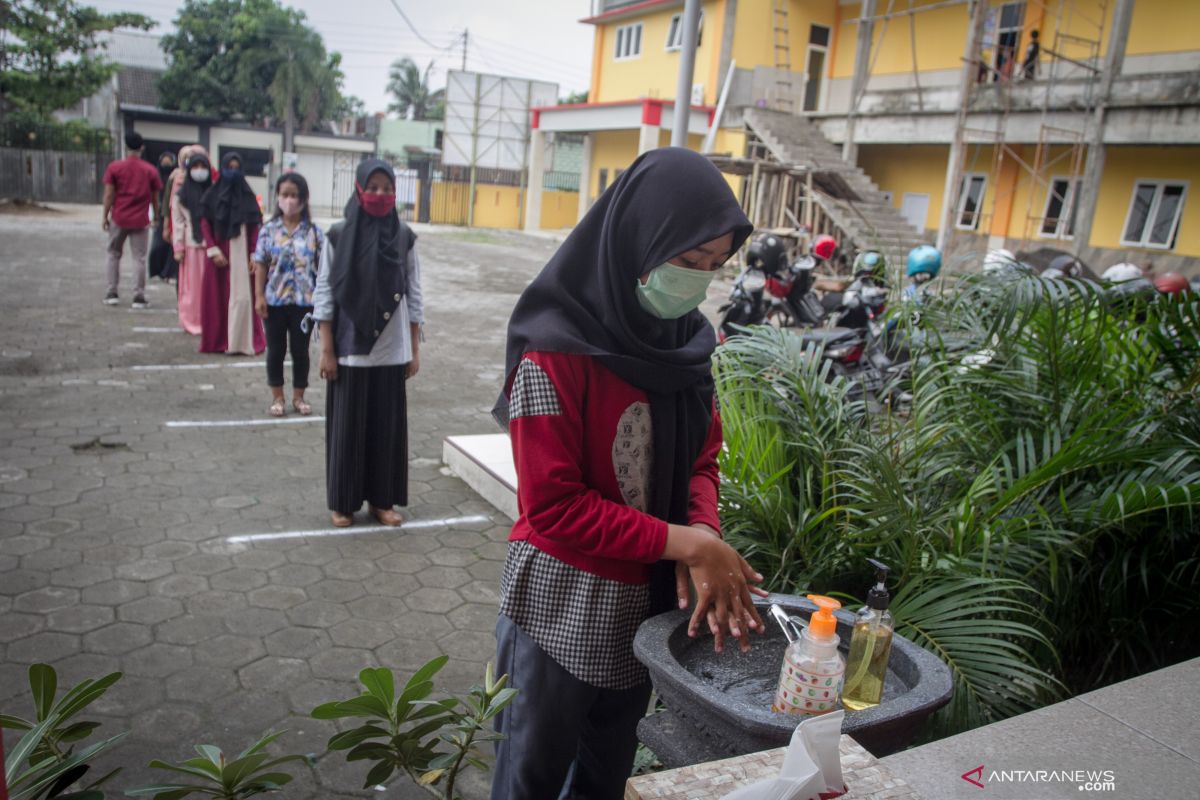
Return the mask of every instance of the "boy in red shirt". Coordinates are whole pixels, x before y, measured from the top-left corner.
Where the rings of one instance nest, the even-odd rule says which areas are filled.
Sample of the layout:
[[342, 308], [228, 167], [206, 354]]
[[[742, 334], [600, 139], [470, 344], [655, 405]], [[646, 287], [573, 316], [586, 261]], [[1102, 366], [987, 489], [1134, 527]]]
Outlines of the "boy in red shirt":
[[103, 178], [105, 189], [102, 228], [109, 233], [107, 269], [108, 289], [104, 302], [108, 305], [117, 305], [121, 261], [125, 240], [129, 240], [133, 257], [136, 288], [132, 304], [135, 309], [148, 306], [144, 296], [149, 235], [149, 211], [163, 185], [157, 170], [150, 164], [142, 159], [143, 137], [134, 131], [125, 135], [127, 150], [126, 158], [109, 164]]

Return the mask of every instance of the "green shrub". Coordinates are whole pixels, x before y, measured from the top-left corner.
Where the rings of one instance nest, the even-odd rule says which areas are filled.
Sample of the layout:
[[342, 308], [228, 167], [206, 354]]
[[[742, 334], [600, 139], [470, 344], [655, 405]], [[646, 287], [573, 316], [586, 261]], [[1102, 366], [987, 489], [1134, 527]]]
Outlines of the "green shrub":
[[[715, 369], [724, 427], [722, 514], [727, 534], [776, 591], [833, 593], [860, 598], [872, 579], [865, 557], [878, 557], [893, 567], [897, 630], [942, 657], [954, 672], [957, 690], [942, 731], [960, 730], [1200, 654], [1200, 602], [1192, 588], [1200, 577], [1200, 541], [1193, 516], [1200, 505], [1200, 302], [1196, 297], [1115, 303], [1093, 284], [1042, 281], [1039, 277], [959, 280], [954, 293], [923, 306], [919, 327], [904, 310], [898, 324], [913, 346], [912, 369], [902, 388], [913, 396], [905, 412], [847, 399], [847, 380], [833, 377], [814, 351], [802, 350], [794, 333], [764, 328], [730, 340], [718, 352]], [[987, 364], [964, 365], [962, 355], [987, 350]]]

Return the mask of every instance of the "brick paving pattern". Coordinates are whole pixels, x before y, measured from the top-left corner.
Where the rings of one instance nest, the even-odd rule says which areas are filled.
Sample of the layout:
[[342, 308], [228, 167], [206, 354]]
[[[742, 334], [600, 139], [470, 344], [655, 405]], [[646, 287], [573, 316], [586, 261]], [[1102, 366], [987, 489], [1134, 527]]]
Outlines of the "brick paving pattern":
[[[192, 756], [195, 743], [212, 743], [236, 752], [270, 729], [288, 728], [281, 749], [321, 755], [312, 774], [301, 768], [285, 797], [425, 797], [400, 779], [382, 791], [361, 792], [365, 769], [323, 752], [334, 727], [307, 718], [315, 704], [357, 694], [356, 673], [365, 666], [387, 666], [405, 674], [439, 653], [451, 657], [440, 684], [461, 691], [478, 681], [495, 648], [492, 635], [508, 521], [441, 466], [441, 442], [447, 434], [494, 432], [487, 413], [499, 385], [506, 319], [518, 293], [555, 249], [551, 241], [504, 233], [422, 232], [420, 240], [428, 323], [420, 376], [410, 384], [411, 500], [406, 516], [428, 527], [342, 536], [238, 541], [246, 535], [329, 528], [324, 501], [323, 423], [316, 422], [248, 427], [168, 427], [168, 421], [265, 419], [269, 399], [263, 367], [239, 368], [233, 364], [257, 359], [197, 355], [193, 337], [157, 329], [175, 327], [173, 287], [151, 282], [148, 311], [132, 311], [128, 265], [122, 278], [122, 306], [102, 306], [104, 246], [97, 209], [80, 214], [0, 216], [0, 320], [0, 710], [28, 715], [27, 667], [38, 660], [56, 666], [62, 686], [119, 669], [125, 677], [91, 709], [104, 734], [130, 730], [131, 736], [102, 764], [126, 767], [111, 786], [121, 790], [161, 779], [145, 766], [152, 757], [173, 761]], [[309, 397], [318, 415], [325, 405], [314, 357]], [[137, 370], [137, 365], [203, 365], [203, 369]], [[473, 779], [468, 796], [484, 795], [486, 779]]]

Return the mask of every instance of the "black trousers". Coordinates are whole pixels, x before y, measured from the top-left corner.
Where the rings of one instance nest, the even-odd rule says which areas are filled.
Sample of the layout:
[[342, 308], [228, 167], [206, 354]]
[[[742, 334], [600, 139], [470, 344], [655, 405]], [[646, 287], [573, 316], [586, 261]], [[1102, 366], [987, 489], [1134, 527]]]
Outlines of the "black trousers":
[[497, 624], [496, 675], [509, 674], [509, 686], [520, 690], [511, 704], [497, 716], [496, 730], [507, 737], [497, 743], [491, 798], [497, 800], [621, 800], [637, 747], [636, 725], [646, 713], [651, 689], [651, 682], [626, 690], [602, 689], [580, 681], [564, 669], [513, 622], [501, 614]]
[[267, 343], [266, 363], [268, 386], [281, 388], [284, 384], [283, 363], [290, 344], [293, 366], [293, 389], [307, 389], [310, 366], [309, 351], [310, 333], [304, 332], [301, 327], [302, 318], [313, 310], [311, 306], [284, 306], [268, 306], [268, 313], [264, 325]]
[[350, 367], [338, 365], [338, 379], [327, 383], [326, 436], [327, 498], [329, 510], [348, 515], [359, 511], [364, 500], [379, 509], [390, 509], [395, 505], [407, 505], [408, 458], [407, 453], [406, 364], [381, 367]]

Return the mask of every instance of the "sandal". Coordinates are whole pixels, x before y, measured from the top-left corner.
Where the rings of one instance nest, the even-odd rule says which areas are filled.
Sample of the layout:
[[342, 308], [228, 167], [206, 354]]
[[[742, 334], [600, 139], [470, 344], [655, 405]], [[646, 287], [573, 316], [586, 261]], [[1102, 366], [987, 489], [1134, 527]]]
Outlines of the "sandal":
[[312, 406], [302, 398], [296, 398], [293, 402], [293, 407], [296, 412], [302, 416], [310, 416], [312, 412]]
[[342, 528], [351, 526], [353, 523], [353, 516], [339, 513], [334, 510], [331, 514], [331, 519], [332, 523], [335, 527]]
[[369, 511], [372, 515], [380, 524], [391, 527], [399, 527], [403, 524], [404, 520], [403, 516], [399, 513], [392, 509], [378, 509], [372, 506]]
[[269, 407], [268, 412], [272, 417], [282, 417], [286, 415], [284, 400], [281, 398], [276, 398]]

